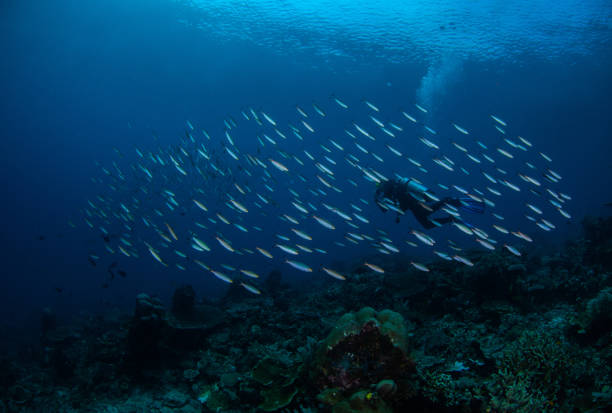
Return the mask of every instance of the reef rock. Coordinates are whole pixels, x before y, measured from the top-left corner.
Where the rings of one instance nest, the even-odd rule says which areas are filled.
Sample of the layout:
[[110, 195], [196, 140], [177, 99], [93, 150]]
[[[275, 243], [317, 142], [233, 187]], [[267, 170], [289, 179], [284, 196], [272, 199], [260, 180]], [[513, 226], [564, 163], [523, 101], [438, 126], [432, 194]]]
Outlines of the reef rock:
[[582, 222], [585, 237], [588, 243], [584, 258], [587, 263], [600, 266], [604, 269], [612, 269], [612, 217], [594, 217], [586, 216]]
[[193, 318], [194, 316], [195, 299], [196, 295], [194, 290], [191, 285], [186, 285], [176, 289], [173, 296], [172, 303], [172, 313], [176, 318], [180, 319], [184, 319], [188, 320]]
[[163, 330], [166, 324], [165, 313], [164, 307], [160, 300], [143, 293], [137, 295], [134, 316], [130, 324], [128, 336], [128, 362], [136, 366], [142, 366], [147, 365], [150, 361], [159, 360], [159, 343], [163, 336]]

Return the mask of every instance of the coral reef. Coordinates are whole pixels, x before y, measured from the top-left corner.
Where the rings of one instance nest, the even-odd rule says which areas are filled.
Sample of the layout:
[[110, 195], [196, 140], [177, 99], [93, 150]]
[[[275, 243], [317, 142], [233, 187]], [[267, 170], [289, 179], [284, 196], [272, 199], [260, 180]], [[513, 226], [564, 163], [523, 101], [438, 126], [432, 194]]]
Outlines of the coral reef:
[[191, 285], [186, 285], [176, 289], [172, 299], [172, 313], [177, 319], [188, 320], [195, 318], [195, 291]]
[[520, 410], [545, 411], [552, 408], [557, 409], [560, 404], [565, 409], [570, 407], [563, 405], [567, 396], [565, 393], [570, 384], [578, 380], [581, 371], [585, 370], [575, 348], [563, 338], [560, 331], [546, 330], [525, 331], [517, 340], [506, 347], [502, 356], [499, 361], [499, 371], [493, 375], [492, 391], [495, 395], [489, 404], [497, 411], [515, 411]]
[[267, 357], [259, 361], [251, 373], [253, 379], [264, 387], [260, 393], [264, 401], [259, 406], [260, 409], [266, 411], [276, 411], [290, 404], [294, 396], [299, 392], [295, 382], [301, 373], [302, 366], [285, 365], [281, 359], [275, 359]]
[[607, 287], [602, 290], [593, 298], [588, 300], [583, 311], [576, 315], [572, 322], [574, 322], [571, 328], [572, 332], [581, 336], [580, 339], [586, 341], [601, 348], [609, 347], [612, 343], [612, 287]]
[[[407, 332], [401, 315], [390, 310], [376, 311], [372, 308], [366, 307], [355, 313], [348, 313], [341, 317], [326, 339], [321, 343], [314, 361], [310, 367], [312, 379], [323, 392], [318, 396], [319, 400], [331, 405], [335, 411], [348, 411], [349, 406], [370, 406], [371, 411], [388, 411], [387, 402], [399, 403], [399, 400], [392, 400], [398, 393], [403, 399], [411, 393], [411, 379], [415, 371], [414, 362], [407, 356]], [[383, 390], [377, 393], [376, 388]]]
[[585, 235], [585, 241], [587, 244], [584, 254], [584, 260], [591, 265], [597, 266], [604, 270], [608, 270], [612, 269], [612, 217], [594, 217], [588, 216], [583, 219], [582, 223]]
[[372, 257], [367, 260], [385, 266], [385, 274], [370, 272], [358, 263], [343, 263], [346, 282], [313, 277], [310, 289], [297, 289], [281, 283], [281, 272], [271, 271], [263, 294], [255, 296], [240, 288], [231, 288], [223, 298], [214, 302], [199, 299], [191, 286], [179, 286], [169, 303], [144, 293], [137, 296], [133, 311], [78, 315], [70, 322], [59, 319], [49, 307], [40, 312], [38, 341], [30, 344], [15, 331], [3, 329], [4, 340], [16, 343], [0, 355], [0, 411], [122, 412], [127, 411], [168, 412], [395, 412], [600, 412], [612, 410], [612, 288], [609, 247], [612, 237], [612, 219], [585, 219], [585, 237], [568, 242], [562, 249], [525, 251], [520, 258], [504, 252], [464, 252], [476, 265], [470, 267], [447, 261], [430, 261], [426, 278], [411, 267], [407, 256]]

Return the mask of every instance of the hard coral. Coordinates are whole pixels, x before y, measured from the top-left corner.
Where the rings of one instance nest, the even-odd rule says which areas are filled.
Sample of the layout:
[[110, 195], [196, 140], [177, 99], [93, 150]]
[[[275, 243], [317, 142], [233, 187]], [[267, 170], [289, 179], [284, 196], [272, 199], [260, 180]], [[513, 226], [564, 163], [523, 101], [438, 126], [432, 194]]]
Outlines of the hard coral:
[[387, 336], [393, 345], [405, 352], [407, 351], [407, 334], [403, 318], [400, 314], [389, 310], [384, 310], [377, 313], [372, 307], [366, 307], [355, 313], [348, 313], [344, 315], [339, 319], [334, 328], [330, 333], [324, 343], [327, 348], [333, 347], [349, 335], [358, 334], [364, 325], [369, 322], [373, 322], [383, 335]]
[[563, 406], [571, 384], [575, 381], [584, 367], [576, 357], [575, 348], [561, 336], [549, 331], [535, 330], [524, 332], [517, 341], [509, 345], [499, 363], [499, 370], [493, 377], [494, 388], [490, 405], [498, 411], [547, 411], [550, 406]]
[[290, 365], [286, 365], [279, 360], [268, 357], [259, 361], [251, 373], [251, 378], [265, 387], [259, 392], [264, 401], [258, 407], [264, 411], [276, 411], [289, 405], [298, 392], [298, 386], [294, 383], [302, 371], [301, 366]]
[[[359, 391], [375, 388], [376, 384], [386, 379], [394, 380], [400, 388], [399, 394], [409, 381], [410, 376], [415, 372], [415, 365], [407, 356], [406, 330], [401, 315], [388, 310], [377, 312], [371, 308], [367, 307], [358, 312], [345, 314], [319, 348], [312, 371], [317, 388], [327, 394], [326, 389], [333, 389], [332, 393], [336, 395], [332, 398], [325, 397], [320, 399], [330, 400], [333, 405], [346, 401]], [[394, 392], [387, 392], [384, 396], [391, 397]]]

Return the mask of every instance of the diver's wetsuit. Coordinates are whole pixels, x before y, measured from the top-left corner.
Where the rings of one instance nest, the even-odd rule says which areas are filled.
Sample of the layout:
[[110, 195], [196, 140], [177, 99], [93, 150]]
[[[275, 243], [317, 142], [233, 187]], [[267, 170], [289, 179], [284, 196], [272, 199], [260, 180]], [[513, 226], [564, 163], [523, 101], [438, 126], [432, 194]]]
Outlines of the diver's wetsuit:
[[[398, 207], [402, 211], [410, 210], [422, 226], [426, 229], [430, 229], [437, 226], [430, 220], [430, 216], [441, 208], [447, 203], [459, 207], [460, 201], [452, 198], [448, 198], [429, 204], [425, 202], [421, 203], [411, 195], [409, 187], [407, 183], [396, 180], [389, 180], [381, 183], [376, 190], [375, 198], [382, 211], [386, 213], [386, 209], [380, 205], [381, 198], [387, 198], [394, 202]], [[453, 222], [454, 218], [451, 215], [446, 217], [438, 218], [434, 219], [438, 224], [442, 225]], [[395, 220], [399, 223], [399, 213]]]

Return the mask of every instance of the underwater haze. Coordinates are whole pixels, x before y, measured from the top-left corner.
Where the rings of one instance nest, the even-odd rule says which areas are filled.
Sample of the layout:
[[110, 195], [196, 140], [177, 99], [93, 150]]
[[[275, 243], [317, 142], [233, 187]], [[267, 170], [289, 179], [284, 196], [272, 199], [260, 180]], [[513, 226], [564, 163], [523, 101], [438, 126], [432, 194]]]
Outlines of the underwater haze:
[[[564, 246], [583, 236], [583, 218], [610, 215], [612, 179], [612, 3], [604, 0], [512, 1], [348, 1], [96, 0], [6, 1], [0, 7], [0, 153], [2, 201], [0, 323], [2, 331], [19, 331], [19, 342], [40, 341], [41, 314], [53, 314], [59, 325], [84, 314], [132, 313], [137, 295], [144, 292], [166, 306], [186, 284], [203, 303], [264, 303], [282, 293], [288, 303], [305, 294], [317, 294], [322, 319], [369, 306], [396, 310], [402, 296], [375, 303], [355, 297], [355, 308], [339, 304], [353, 280], [370, 277], [367, 290], [392, 294], [395, 287], [383, 279], [399, 272], [423, 282], [447, 271], [473, 271], [491, 255], [539, 270], [536, 260], [558, 255]], [[359, 386], [334, 381], [323, 387], [352, 391]], [[402, 401], [384, 399], [391, 411], [401, 411]], [[235, 405], [219, 403], [221, 411], [242, 411]], [[603, 266], [588, 273], [602, 280]], [[281, 277], [284, 291], [275, 291], [276, 276]]]
[[[84, 227], [78, 213], [96, 193], [89, 180], [99, 172], [94, 162], [109, 164], [116, 158], [114, 147], [135, 160], [134, 146], [155, 151], [154, 133], [168, 146], [184, 136], [185, 120], [210, 130], [216, 140], [223, 139], [223, 118], [250, 106], [286, 117], [295, 117], [295, 104], [332, 106], [329, 96], [334, 93], [356, 107], [366, 97], [397, 117], [401, 108], [413, 108], [417, 101], [430, 110], [425, 118], [431, 127], [448, 127], [451, 121], [475, 127], [490, 122], [489, 114], [498, 114], [518, 133], [536, 141], [555, 159], [554, 166], [564, 177], [564, 189], [573, 196], [572, 216], [579, 217], [609, 201], [611, 180], [609, 126], [611, 86], [610, 9], [608, 2], [512, 2], [479, 2], [468, 6], [451, 1], [434, 4], [427, 2], [276, 2], [176, 2], [168, 1], [56, 2], [8, 2], [3, 5], [2, 44], [2, 158], [6, 196], [2, 251], [6, 254], [2, 303], [4, 319], [20, 319], [31, 310], [51, 303], [72, 312], [101, 301], [131, 301], [135, 291], [145, 287], [158, 288], [193, 277], [179, 271], [163, 271], [150, 260], [126, 261], [133, 270], [129, 279], [100, 291], [106, 271], [89, 267], [87, 255], [103, 248], [99, 234]], [[571, 223], [564, 223], [555, 236], [572, 232]], [[409, 169], [409, 163], [395, 167], [399, 174]], [[388, 225], [389, 218], [376, 215], [372, 218]], [[74, 230], [67, 226], [70, 218], [79, 224]], [[55, 296], [55, 286], [65, 291]]]

